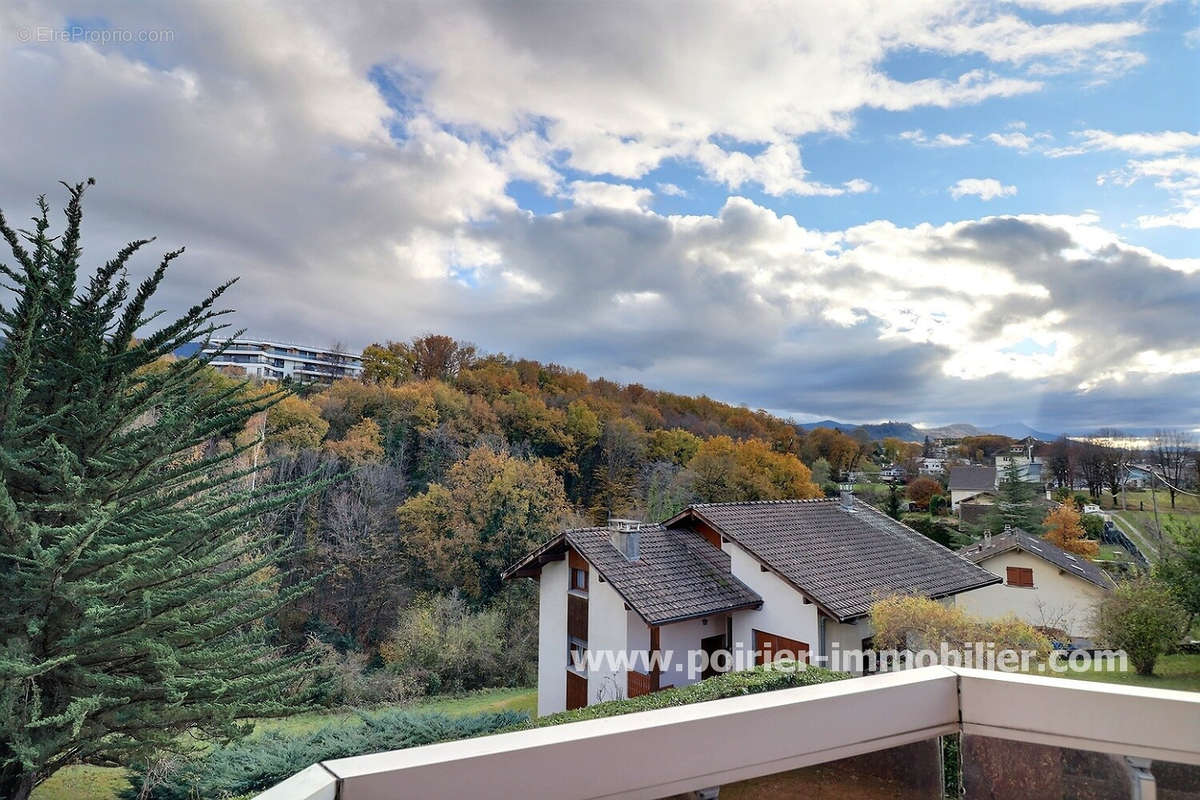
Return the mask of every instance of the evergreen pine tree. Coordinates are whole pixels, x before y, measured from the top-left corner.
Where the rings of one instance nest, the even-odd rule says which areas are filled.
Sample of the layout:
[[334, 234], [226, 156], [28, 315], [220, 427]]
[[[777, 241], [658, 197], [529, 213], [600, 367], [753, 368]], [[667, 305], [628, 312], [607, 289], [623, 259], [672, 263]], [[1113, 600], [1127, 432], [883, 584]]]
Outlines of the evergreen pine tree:
[[984, 528], [995, 533], [1001, 532], [1006, 525], [1023, 530], [1033, 535], [1040, 535], [1042, 531], [1041, 523], [1043, 514], [1033, 503], [1036, 490], [1035, 485], [1023, 480], [1018, 464], [1010, 461], [998, 483], [996, 504], [984, 520]]
[[281, 591], [270, 573], [275, 555], [255, 532], [256, 517], [312, 489], [297, 485], [250, 488], [243, 447], [212, 445], [229, 439], [281, 396], [207, 380], [208, 359], [198, 356], [176, 360], [167, 357], [183, 343], [206, 339], [220, 329], [214, 304], [229, 284], [222, 285], [180, 317], [138, 341], [133, 335], [157, 317], [145, 309], [179, 251], [167, 252], [151, 276], [134, 288], [125, 277], [125, 264], [148, 240], [131, 241], [84, 283], [78, 282], [83, 183], [68, 187], [65, 230], [51, 237], [46, 200], [40, 197], [32, 230], [14, 230], [0, 214], [0, 228], [15, 261], [0, 268], [10, 299], [0, 307], [0, 575], [4, 591], [0, 624], [0, 797], [22, 799], [58, 768], [73, 762], [124, 766], [158, 752], [186, 750], [183, 732], [221, 741], [245, 733], [244, 717], [290, 713], [294, 702], [287, 699], [305, 669], [298, 659], [277, 657], [264, 641], [262, 620], [308, 587], [301, 583]]

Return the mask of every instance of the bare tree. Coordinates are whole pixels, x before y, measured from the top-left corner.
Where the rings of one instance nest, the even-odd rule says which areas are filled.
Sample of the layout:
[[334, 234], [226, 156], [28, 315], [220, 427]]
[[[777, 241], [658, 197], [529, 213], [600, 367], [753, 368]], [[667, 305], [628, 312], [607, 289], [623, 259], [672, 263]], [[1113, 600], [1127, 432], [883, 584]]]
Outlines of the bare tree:
[[1149, 455], [1153, 468], [1161, 477], [1170, 495], [1171, 508], [1175, 508], [1177, 491], [1182, 485], [1195, 449], [1194, 439], [1186, 432], [1174, 429], [1160, 429], [1155, 434]]

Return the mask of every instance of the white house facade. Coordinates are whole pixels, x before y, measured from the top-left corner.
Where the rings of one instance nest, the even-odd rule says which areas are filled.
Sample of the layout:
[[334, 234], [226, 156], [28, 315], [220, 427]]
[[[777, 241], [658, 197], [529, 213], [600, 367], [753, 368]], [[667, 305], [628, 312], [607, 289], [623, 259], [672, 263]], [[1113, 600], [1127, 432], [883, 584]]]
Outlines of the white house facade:
[[201, 351], [211, 358], [211, 366], [232, 369], [248, 376], [269, 380], [282, 380], [286, 378], [307, 382], [328, 383], [341, 378], [356, 378], [362, 375], [362, 360], [360, 354], [331, 349], [259, 339], [242, 338], [221, 342], [212, 342]]
[[1045, 540], [1018, 530], [1010, 530], [959, 551], [962, 556], [1004, 580], [995, 584], [961, 596], [957, 604], [969, 612], [985, 618], [1017, 617], [1034, 625], [1062, 630], [1074, 639], [1090, 639], [1092, 635], [1090, 623], [1095, 604], [1116, 586], [1107, 573], [1085, 558], [1065, 551]]
[[863, 649], [872, 632], [867, 615], [874, 600], [899, 591], [952, 600], [956, 595], [996, 583], [999, 579], [849, 495], [841, 499], [694, 505], [661, 525], [627, 524], [562, 532], [508, 569], [504, 578], [529, 577], [540, 582], [538, 715], [696, 682], [726, 669], [744, 669], [785, 655], [823, 666], [838, 652]]

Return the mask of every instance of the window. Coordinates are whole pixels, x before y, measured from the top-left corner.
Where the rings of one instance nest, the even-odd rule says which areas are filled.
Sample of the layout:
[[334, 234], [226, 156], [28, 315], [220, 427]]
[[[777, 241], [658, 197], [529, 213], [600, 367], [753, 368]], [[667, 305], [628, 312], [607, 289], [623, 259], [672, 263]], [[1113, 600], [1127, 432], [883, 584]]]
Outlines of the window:
[[1034, 586], [1033, 577], [1033, 570], [1030, 568], [1009, 566], [1007, 569], [1007, 584], [1013, 586], [1031, 588]]
[[586, 570], [572, 567], [570, 571], [571, 573], [570, 588], [574, 590], [582, 591], [586, 592], [588, 588], [588, 576]]

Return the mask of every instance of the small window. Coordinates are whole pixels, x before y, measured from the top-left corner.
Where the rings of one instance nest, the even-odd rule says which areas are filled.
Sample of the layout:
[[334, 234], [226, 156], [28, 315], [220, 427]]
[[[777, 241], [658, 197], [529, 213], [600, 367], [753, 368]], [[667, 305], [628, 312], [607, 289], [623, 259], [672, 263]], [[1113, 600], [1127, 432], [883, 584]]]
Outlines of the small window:
[[577, 568], [571, 568], [571, 577], [570, 588], [574, 590], [582, 591], [586, 592], [588, 587], [588, 575], [586, 570]]
[[1033, 577], [1033, 572], [1032, 568], [1016, 567], [1011, 566], [1007, 568], [1007, 584], [1011, 586], [1031, 588], [1034, 586]]

